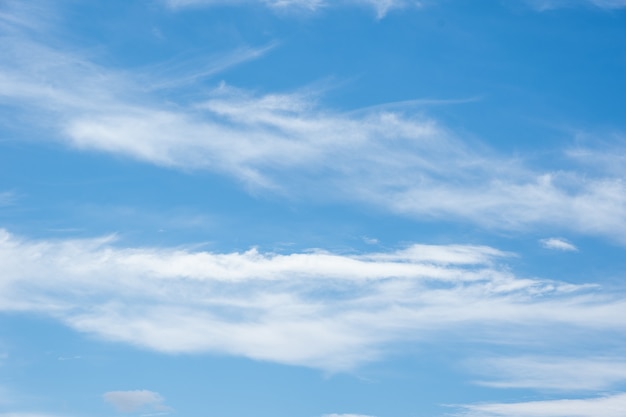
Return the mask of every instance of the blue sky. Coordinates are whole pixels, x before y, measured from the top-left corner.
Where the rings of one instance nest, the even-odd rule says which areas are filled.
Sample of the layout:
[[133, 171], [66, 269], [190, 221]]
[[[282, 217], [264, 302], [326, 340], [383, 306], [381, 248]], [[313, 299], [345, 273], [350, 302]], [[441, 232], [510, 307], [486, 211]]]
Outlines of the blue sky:
[[266, 417], [622, 417], [626, 408], [626, 255], [626, 2], [622, 0], [335, 0], [227, 0], [0, 1], [0, 417], [184, 416]]

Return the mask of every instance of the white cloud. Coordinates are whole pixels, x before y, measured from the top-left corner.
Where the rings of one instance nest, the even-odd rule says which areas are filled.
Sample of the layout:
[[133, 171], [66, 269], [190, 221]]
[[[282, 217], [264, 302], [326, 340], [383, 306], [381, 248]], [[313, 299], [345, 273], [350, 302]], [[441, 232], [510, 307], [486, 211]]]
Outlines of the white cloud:
[[575, 357], [549, 356], [524, 356], [522, 357], [499, 357], [486, 359], [481, 361], [475, 359], [471, 361], [473, 370], [491, 378], [479, 382], [480, 384], [500, 388], [525, 388], [556, 391], [598, 391], [611, 389], [618, 384], [626, 382], [626, 358], [616, 357]]
[[326, 414], [321, 417], [371, 417], [373, 416], [358, 414]]
[[345, 5], [365, 6], [373, 8], [379, 18], [384, 17], [390, 10], [409, 7], [420, 7], [423, 2], [416, 0], [336, 0], [332, 1], [324, 0], [164, 0], [167, 5], [173, 8], [180, 8], [194, 6], [233, 6], [245, 4], [257, 4], [280, 10], [291, 9], [296, 9], [314, 11], [332, 6]]
[[[18, 412], [11, 412], [7, 413], [0, 413], [0, 417], [61, 417], [57, 415], [56, 415], [40, 413]], [[68, 417], [64, 415], [63, 417]]]
[[158, 393], [146, 390], [133, 390], [129, 391], [114, 391], [103, 393], [103, 399], [108, 403], [114, 406], [119, 411], [129, 413], [147, 409], [158, 411], [167, 411], [171, 409], [164, 405], [164, 399]]
[[[337, 0], [333, 1], [327, 0], [161, 0], [170, 7], [176, 9], [192, 7], [234, 6], [249, 5], [259, 5], [278, 10], [305, 10], [313, 12], [331, 7], [344, 6], [353, 6], [370, 7], [375, 10], [378, 18], [382, 18], [390, 11], [395, 9], [418, 8], [422, 7], [427, 2], [416, 0]], [[626, 0], [524, 0], [538, 11], [550, 10], [567, 7], [590, 6], [608, 10], [626, 8]]]
[[505, 404], [506, 403], [498, 403], [466, 406], [466, 411], [457, 415], [460, 417], [600, 417], [623, 417], [626, 409], [626, 394], [617, 394], [604, 397], [585, 399], [572, 399], [526, 402]]
[[137, 78], [144, 78], [146, 87], [149, 90], [175, 89], [194, 84], [206, 78], [212, 77], [229, 69], [242, 64], [262, 57], [278, 46], [278, 42], [272, 42], [260, 47], [240, 47], [228, 53], [207, 58], [203, 56], [201, 59], [186, 59], [178, 58], [170, 62], [162, 63], [143, 70]]
[[544, 248], [549, 249], [563, 251], [578, 251], [578, 248], [574, 245], [566, 240], [561, 238], [548, 238], [546, 239], [542, 239], [540, 242]]
[[112, 239], [31, 241], [3, 232], [0, 238], [0, 264], [4, 265], [0, 285], [0, 311], [33, 311], [50, 316], [79, 331], [163, 352], [212, 352], [339, 371], [379, 358], [389, 347], [401, 342], [410, 344], [451, 337], [489, 344], [517, 343], [523, 346], [539, 337], [550, 346], [567, 348], [582, 336], [598, 335], [598, 344], [619, 340], [626, 326], [621, 318], [626, 314], [626, 303], [619, 293], [605, 293], [594, 287], [516, 277], [501, 263], [506, 254], [490, 247], [453, 245], [449, 246], [415, 245], [403, 250], [349, 256], [321, 251], [280, 255], [253, 250], [243, 253], [217, 253], [190, 251], [183, 248], [119, 248]]
[[165, 2], [169, 7], [178, 8], [193, 6], [203, 6], [207, 7], [214, 6], [235, 6], [243, 4], [258, 4], [269, 7], [276, 8], [285, 8], [292, 7], [313, 10], [315, 10], [327, 4], [324, 0], [231, 0], [165, 0]]
[[300, 91], [283, 94], [257, 94], [222, 85], [194, 104], [177, 102], [175, 94], [169, 97], [167, 91], [155, 94], [144, 86], [169, 89], [184, 86], [225, 67], [260, 56], [273, 48], [243, 49], [216, 63], [179, 71], [170, 67], [139, 76], [103, 67], [82, 56], [29, 40], [28, 36], [12, 32], [0, 38], [3, 56], [0, 60], [0, 102], [21, 111], [32, 120], [32, 125], [55, 133], [58, 140], [76, 149], [117, 154], [165, 167], [184, 170], [208, 170], [236, 178], [249, 187], [264, 188], [299, 198], [340, 200], [377, 205], [393, 212], [419, 219], [438, 219], [471, 222], [490, 228], [510, 230], [547, 226], [582, 233], [605, 236], [626, 243], [626, 184], [623, 171], [597, 166], [603, 151], [594, 151], [594, 158], [582, 156], [580, 151], [569, 153], [577, 168], [565, 170], [558, 166], [548, 169], [535, 169], [524, 161], [497, 154], [483, 145], [471, 146], [436, 121], [398, 108], [392, 110], [376, 107], [359, 111], [344, 112], [323, 108], [314, 92]]

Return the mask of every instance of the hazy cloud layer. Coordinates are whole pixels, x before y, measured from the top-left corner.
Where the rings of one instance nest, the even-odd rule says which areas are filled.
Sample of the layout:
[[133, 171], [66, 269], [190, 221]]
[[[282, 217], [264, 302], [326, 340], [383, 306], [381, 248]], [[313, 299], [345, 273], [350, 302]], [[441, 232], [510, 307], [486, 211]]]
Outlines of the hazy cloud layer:
[[423, 2], [416, 0], [336, 0], [332, 1], [324, 0], [164, 0], [167, 5], [175, 9], [187, 7], [194, 7], [202, 6], [206, 7], [215, 6], [233, 6], [249, 4], [256, 4], [266, 6], [278, 10], [300, 10], [315, 11], [331, 7], [342, 6], [363, 6], [373, 8], [379, 18], [384, 17], [390, 10], [395, 9], [409, 7], [420, 7]]
[[[52, 414], [35, 413], [23, 412], [11, 412], [7, 413], [0, 413], [0, 417], [60, 417], [60, 416]], [[66, 417], [68, 416], [64, 416], [62, 417]]]
[[[174, 9], [193, 7], [260, 5], [265, 6], [278, 11], [301, 10], [313, 12], [332, 7], [343, 6], [363, 6], [373, 8], [379, 18], [384, 17], [389, 11], [395, 9], [418, 8], [434, 1], [404, 0], [338, 0], [334, 1], [322, 0], [163, 0], [166, 5]], [[607, 10], [618, 9], [626, 7], [626, 0], [523, 0], [538, 10], [542, 11], [566, 7], [591, 6]]]
[[626, 0], [527, 0], [530, 4], [539, 10], [549, 10], [567, 7], [588, 6], [593, 6], [599, 8], [608, 10], [626, 8]]
[[358, 414], [326, 414], [321, 417], [371, 417], [373, 416]]
[[547, 249], [563, 251], [578, 251], [578, 248], [574, 245], [566, 240], [561, 238], [547, 238], [540, 241], [541, 245]]
[[609, 390], [622, 383], [626, 382], [626, 358], [615, 355], [610, 355], [610, 350], [601, 356], [575, 357], [570, 357], [566, 355], [544, 356], [498, 357], [472, 361], [471, 369], [488, 377], [489, 379], [478, 381], [480, 384], [500, 388], [523, 388], [540, 390], [574, 392], [579, 391], [604, 391]]
[[626, 394], [621, 393], [610, 396], [586, 399], [571, 399], [514, 403], [498, 403], [467, 406], [465, 412], [456, 415], [460, 417], [600, 417], [623, 417], [626, 406]]
[[13, 204], [16, 198], [14, 193], [10, 192], [0, 192], [0, 207], [5, 206], [7, 206]]
[[144, 410], [165, 411], [171, 410], [170, 408], [164, 405], [164, 399], [156, 392], [145, 390], [133, 390], [129, 391], [114, 391], [106, 392], [103, 396], [104, 401], [112, 405], [118, 411], [128, 413]]

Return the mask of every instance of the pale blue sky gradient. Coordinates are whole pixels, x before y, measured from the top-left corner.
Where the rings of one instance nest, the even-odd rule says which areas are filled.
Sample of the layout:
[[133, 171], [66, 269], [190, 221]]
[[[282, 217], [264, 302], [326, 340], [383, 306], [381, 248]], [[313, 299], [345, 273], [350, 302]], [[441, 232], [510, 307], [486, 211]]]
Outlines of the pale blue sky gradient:
[[0, 417], [218, 416], [225, 417], [621, 417], [626, 407], [626, 287], [626, 100], [626, 2], [619, 0], [518, 0], [504, 1], [420, 0], [240, 0], [33, 1], [1, 0], [0, 5], [0, 265]]

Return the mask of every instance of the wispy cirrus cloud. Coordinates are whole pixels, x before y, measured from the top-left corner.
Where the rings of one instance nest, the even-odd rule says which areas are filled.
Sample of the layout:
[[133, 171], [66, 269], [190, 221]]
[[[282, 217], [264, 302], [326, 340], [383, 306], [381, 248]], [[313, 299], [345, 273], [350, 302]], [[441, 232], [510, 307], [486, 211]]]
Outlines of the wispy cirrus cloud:
[[522, 388], [538, 390], [573, 392], [580, 391], [604, 391], [612, 389], [622, 383], [626, 382], [626, 358], [615, 356], [607, 355], [596, 357], [539, 356], [503, 357], [494, 357], [481, 360], [473, 359], [471, 368], [475, 372], [484, 375], [487, 379], [479, 380], [478, 384], [500, 388]]
[[271, 50], [273, 45], [237, 52], [214, 66], [149, 72], [138, 75], [104, 67], [83, 56], [32, 39], [23, 33], [13, 31], [0, 38], [4, 53], [0, 63], [0, 102], [30, 118], [33, 127], [44, 129], [59, 141], [75, 149], [122, 155], [160, 166], [188, 171], [207, 170], [236, 178], [248, 187], [265, 189], [297, 198], [341, 200], [376, 205], [393, 212], [418, 219], [470, 222], [494, 229], [515, 230], [549, 226], [555, 229], [608, 237], [626, 243], [626, 187], [622, 171], [601, 166], [602, 155], [617, 150], [585, 152], [579, 149], [569, 155], [576, 167], [565, 169], [558, 165], [541, 169], [534, 167], [522, 158], [502, 155], [481, 144], [471, 145], [431, 117], [401, 108], [373, 108], [346, 112], [324, 107], [315, 92], [304, 91], [276, 94], [258, 94], [221, 84], [203, 98], [189, 104], [161, 90], [157, 95], [152, 90], [185, 87], [223, 67], [259, 57]]
[[611, 9], [612, 8], [622, 8], [626, 7], [626, 0], [587, 0], [594, 5], [599, 7]]
[[527, 0], [527, 2], [540, 11], [570, 7], [587, 6], [591, 6], [606, 10], [626, 8], [626, 0]]
[[574, 252], [578, 251], [578, 248], [574, 245], [566, 240], [561, 238], [548, 238], [540, 240], [541, 245], [545, 248], [554, 250]]
[[600, 416], [605, 417], [622, 417], [626, 408], [626, 394], [621, 393], [603, 397], [581, 399], [568, 399], [539, 401], [515, 403], [496, 403], [465, 406], [466, 411], [456, 415], [460, 417], [596, 417]]
[[67, 414], [63, 414], [63, 416], [62, 416], [58, 414], [40, 413], [36, 412], [10, 412], [8, 413], [0, 413], [0, 417], [67, 417]]
[[325, 198], [349, 200], [379, 205], [395, 212], [422, 219], [447, 219], [475, 222], [495, 229], [516, 229], [543, 224], [590, 234], [612, 235], [621, 240], [626, 230], [626, 189], [621, 177], [605, 175], [588, 176], [583, 165], [581, 171], [536, 171], [520, 161], [469, 147], [433, 119], [396, 112], [376, 111], [360, 114], [343, 114], [318, 108], [313, 98], [298, 94], [254, 96], [237, 89], [222, 86], [207, 101], [199, 103], [187, 114], [147, 108], [132, 108], [127, 112], [98, 114], [77, 118], [66, 125], [65, 134], [74, 148], [124, 154], [164, 166], [213, 170], [237, 177], [249, 185], [302, 196], [301, 189], [314, 191], [323, 183]]
[[0, 413], [0, 417], [60, 417], [59, 415], [53, 414], [40, 413], [20, 412], [11, 412], [7, 413]]
[[327, 5], [324, 0], [236, 0], [232, 1], [222, 0], [164, 0], [165, 4], [173, 8], [181, 8], [193, 6], [202, 6], [206, 7], [217, 6], [238, 6], [248, 4], [258, 4], [269, 7], [282, 8], [286, 8], [293, 7], [312, 10], [315, 10]]
[[372, 417], [372, 416], [360, 414], [326, 414], [321, 417]]
[[8, 191], [6, 192], [0, 192], [0, 207], [10, 205], [14, 203], [16, 199], [16, 196], [14, 192]]
[[[320, 0], [206, 0], [163, 0], [166, 5], [174, 9], [195, 7], [261, 5], [276, 10], [304, 10], [314, 12], [332, 7], [345, 6], [370, 7], [374, 9], [378, 18], [382, 18], [390, 11], [396, 9], [419, 8], [425, 5], [428, 1], [414, 0], [340, 0], [336, 1]], [[538, 11], [551, 10], [561, 8], [585, 6], [589, 6], [607, 10], [626, 8], [626, 0], [522, 0]]]
[[[4, 386], [5, 385], [0, 385], [0, 405], [5, 406], [11, 404], [15, 396], [8, 387]], [[7, 355], [3, 353], [1, 354], [0, 355], [0, 366], [4, 366], [4, 362], [7, 357]]]
[[34, 311], [54, 318], [78, 331], [166, 353], [199, 352], [225, 354], [336, 371], [346, 370], [384, 356], [387, 349], [401, 343], [407, 346], [453, 338], [496, 347], [502, 340], [523, 347], [540, 337], [543, 345], [564, 348], [575, 344], [580, 335], [597, 334], [598, 345], [620, 341], [625, 327], [622, 318], [626, 311], [626, 303], [621, 295], [590, 286], [518, 277], [500, 264], [507, 254], [490, 247], [454, 245], [446, 246], [414, 245], [402, 250], [347, 255], [325, 252], [278, 254], [250, 251], [242, 253], [218, 253], [191, 251], [183, 248], [117, 247], [111, 239], [30, 241], [3, 232], [0, 241], [0, 261], [4, 270], [0, 283], [0, 311]]
[[39, 1], [25, 2], [17, 0], [5, 0], [0, 5], [0, 29], [6, 31], [14, 33], [22, 30], [38, 32], [51, 29], [52, 25], [49, 23], [55, 20], [56, 14], [53, 9], [48, 3]]
[[272, 42], [260, 47], [241, 47], [230, 52], [212, 58], [192, 59], [187, 59], [180, 57], [168, 62], [158, 64], [138, 73], [143, 74], [138, 76], [138, 78], [144, 77], [146, 88], [150, 90], [177, 89], [192, 85], [204, 79], [209, 78], [246, 62], [262, 58], [266, 54], [279, 45], [279, 42]]
[[384, 17], [390, 10], [411, 7], [418, 7], [422, 6], [422, 2], [417, 0], [339, 0], [335, 1], [321, 0], [236, 0], [232, 1], [224, 0], [164, 0], [168, 6], [176, 9], [185, 7], [200, 6], [208, 7], [213, 6], [236, 6], [250, 4], [254, 4], [266, 6], [278, 10], [290, 10], [288, 9], [315, 11], [331, 7], [344, 6], [361, 6], [373, 8], [379, 18]]
[[159, 394], [155, 392], [147, 390], [131, 390], [129, 391], [112, 391], [104, 393], [103, 396], [104, 401], [112, 405], [117, 411], [127, 413], [137, 412], [143, 410], [147, 410], [163, 412], [173, 411], [172, 409], [164, 404], [164, 398]]
[[586, 134], [579, 134], [576, 136], [581, 136], [581, 141], [592, 141], [610, 142], [601, 149], [595, 149], [580, 147], [569, 149], [566, 152], [567, 157], [573, 160], [583, 164], [599, 172], [606, 172], [618, 177], [626, 177], [626, 155], [622, 151], [626, 143], [626, 138], [623, 134], [607, 133], [597, 133], [592, 135]]

